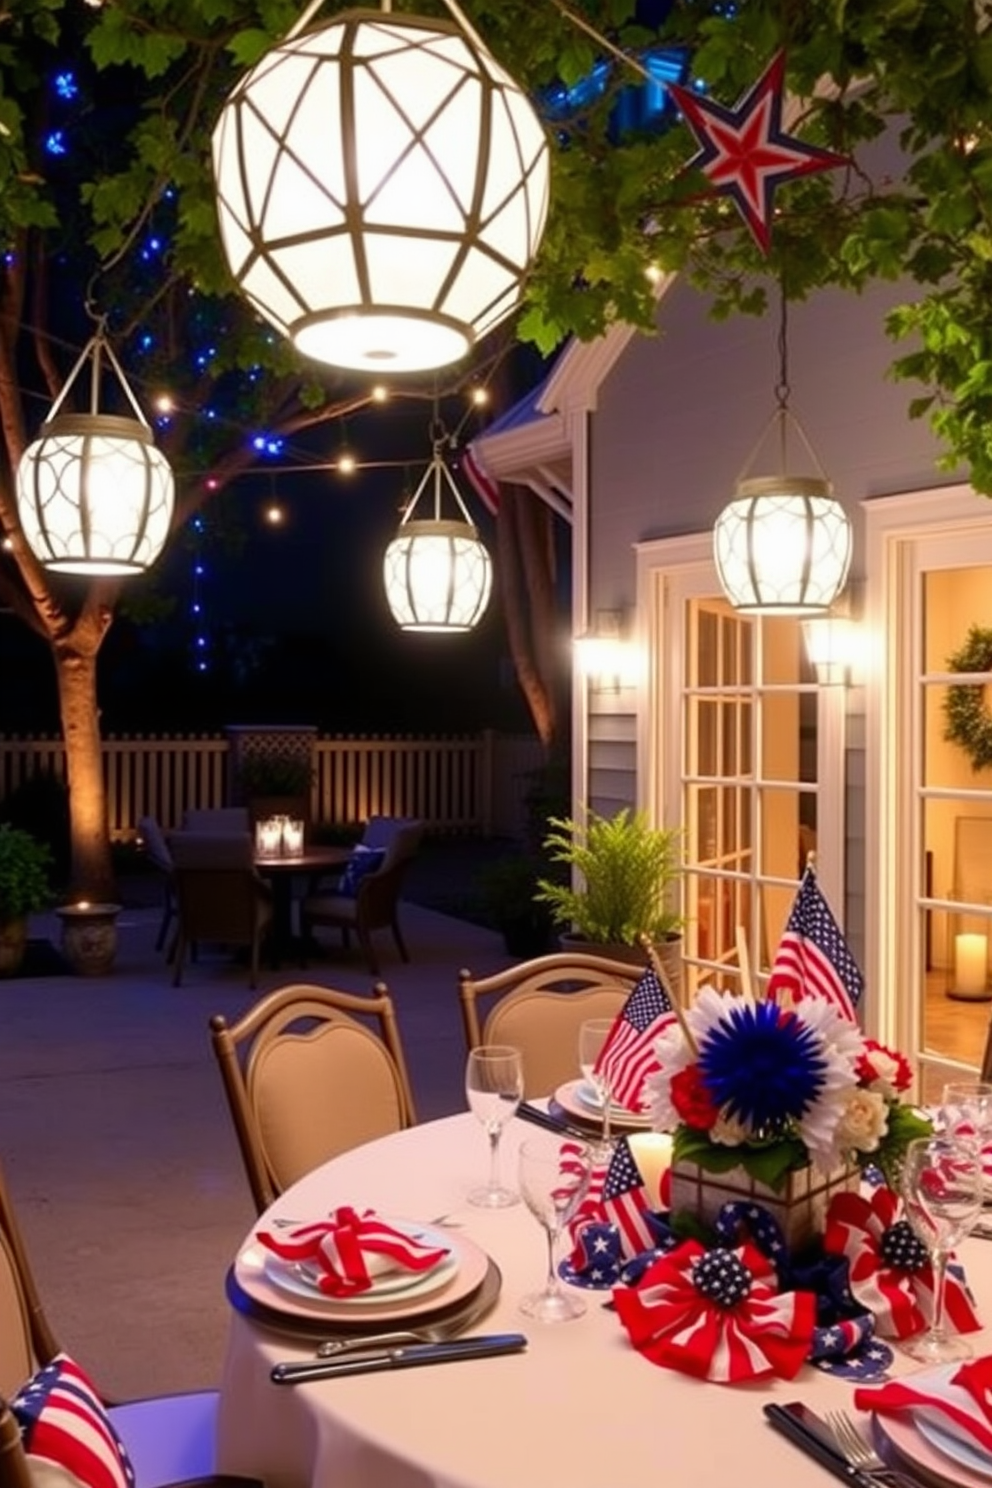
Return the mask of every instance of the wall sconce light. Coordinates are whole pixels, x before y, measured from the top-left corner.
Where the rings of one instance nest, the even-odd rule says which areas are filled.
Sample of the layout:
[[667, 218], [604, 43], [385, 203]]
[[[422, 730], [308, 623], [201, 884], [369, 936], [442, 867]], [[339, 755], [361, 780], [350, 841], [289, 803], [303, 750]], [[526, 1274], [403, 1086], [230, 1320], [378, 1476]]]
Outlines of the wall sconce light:
[[855, 662], [860, 630], [852, 617], [842, 615], [826, 615], [803, 620], [802, 626], [808, 659], [816, 672], [819, 685], [844, 685], [848, 682], [850, 670]]
[[579, 670], [598, 691], [619, 691], [621, 687], [635, 685], [637, 678], [636, 657], [633, 646], [626, 636], [623, 610], [596, 610], [594, 628], [573, 640]]

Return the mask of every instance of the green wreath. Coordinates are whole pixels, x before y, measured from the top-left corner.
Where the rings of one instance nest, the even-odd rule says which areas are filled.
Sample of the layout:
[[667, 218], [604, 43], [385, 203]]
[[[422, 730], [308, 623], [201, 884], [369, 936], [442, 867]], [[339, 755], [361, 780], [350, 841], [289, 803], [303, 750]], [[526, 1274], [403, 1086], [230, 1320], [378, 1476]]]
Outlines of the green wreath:
[[[985, 701], [985, 687], [981, 684], [950, 685], [944, 699], [945, 739], [962, 747], [969, 757], [974, 771], [992, 766], [992, 714]], [[969, 630], [966, 643], [946, 660], [950, 671], [975, 673], [992, 670], [992, 630], [973, 625]]]

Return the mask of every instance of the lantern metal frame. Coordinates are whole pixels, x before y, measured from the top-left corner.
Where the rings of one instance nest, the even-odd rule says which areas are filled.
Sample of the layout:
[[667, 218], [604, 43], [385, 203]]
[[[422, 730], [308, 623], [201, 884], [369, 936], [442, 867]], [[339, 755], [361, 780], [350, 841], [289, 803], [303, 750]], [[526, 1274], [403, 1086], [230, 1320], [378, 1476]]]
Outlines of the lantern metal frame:
[[[101, 320], [95, 333], [84, 348], [38, 433], [22, 456], [17, 469], [17, 502], [19, 518], [26, 542], [40, 562], [52, 572], [89, 576], [127, 576], [145, 572], [159, 556], [170, 530], [175, 501], [174, 477], [106, 336], [105, 320]], [[104, 359], [116, 378], [135, 417], [99, 412]], [[90, 365], [90, 405], [88, 413], [59, 412], [86, 364]], [[127, 524], [114, 528], [126, 516]]]
[[[448, 436], [434, 435], [432, 457], [402, 517], [399, 529], [384, 553], [383, 571], [387, 602], [399, 628], [409, 632], [448, 634], [466, 633], [475, 627], [486, 610], [492, 589], [492, 561], [443, 456]], [[433, 497], [433, 517], [414, 517], [417, 506], [430, 485]], [[445, 490], [452, 494], [460, 516], [454, 519], [441, 515]], [[427, 572], [429, 567], [442, 571], [441, 582]]]
[[443, 0], [453, 20], [393, 12], [389, 0], [376, 9], [348, 9], [307, 30], [324, 0], [313, 0], [284, 38], [237, 82], [221, 112], [211, 140], [218, 212], [226, 259], [238, 288], [258, 312], [305, 355], [339, 366], [380, 374], [443, 367], [461, 358], [514, 309], [542, 236], [549, 202], [550, 154], [546, 131], [526, 94], [494, 59], [454, 0]]
[[[780, 319], [778, 336], [779, 374], [775, 389], [776, 407], [748, 457], [736, 483], [734, 497], [718, 516], [714, 528], [714, 557], [721, 585], [729, 602], [741, 613], [810, 616], [826, 613], [843, 590], [851, 563], [852, 526], [802, 425], [789, 407], [787, 305], [783, 288], [780, 298]], [[773, 430], [778, 454], [778, 475], [754, 476], [749, 472]], [[794, 431], [814, 466], [815, 475], [789, 474], [789, 431]]]

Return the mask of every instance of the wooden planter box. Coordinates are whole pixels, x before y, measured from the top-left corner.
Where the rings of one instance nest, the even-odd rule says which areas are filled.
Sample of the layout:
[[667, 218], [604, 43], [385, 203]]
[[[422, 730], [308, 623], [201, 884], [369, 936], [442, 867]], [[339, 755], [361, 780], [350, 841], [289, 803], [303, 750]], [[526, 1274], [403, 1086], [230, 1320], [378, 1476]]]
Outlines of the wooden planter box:
[[790, 1251], [798, 1249], [823, 1233], [826, 1210], [833, 1195], [838, 1192], [858, 1189], [861, 1172], [856, 1168], [841, 1167], [828, 1175], [810, 1166], [789, 1173], [784, 1189], [779, 1193], [752, 1178], [742, 1167], [736, 1167], [722, 1174], [714, 1174], [691, 1162], [680, 1160], [673, 1165], [671, 1183], [671, 1212], [689, 1211], [711, 1225], [725, 1203], [750, 1200], [768, 1210], [781, 1226]]

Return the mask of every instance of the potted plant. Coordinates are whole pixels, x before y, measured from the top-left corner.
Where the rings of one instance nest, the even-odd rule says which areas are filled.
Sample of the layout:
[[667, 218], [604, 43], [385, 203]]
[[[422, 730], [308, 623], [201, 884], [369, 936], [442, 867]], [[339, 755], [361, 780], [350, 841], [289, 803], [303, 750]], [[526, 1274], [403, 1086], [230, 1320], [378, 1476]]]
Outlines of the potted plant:
[[0, 826], [0, 976], [15, 976], [21, 967], [27, 942], [28, 915], [47, 908], [51, 900], [50, 870], [52, 861], [49, 848], [26, 831], [3, 822]]
[[311, 794], [314, 772], [309, 755], [246, 754], [238, 769], [238, 782], [242, 799], [248, 805], [252, 826], [259, 820], [281, 815], [301, 820], [308, 826], [311, 818]]
[[544, 846], [551, 862], [569, 869], [567, 882], [545, 877], [538, 881], [536, 899], [549, 906], [554, 922], [563, 930], [562, 946], [575, 950], [579, 945], [616, 960], [643, 961], [639, 937], [646, 933], [655, 944], [673, 990], [678, 993], [681, 981], [681, 933], [684, 922], [677, 894], [684, 874], [682, 829], [652, 827], [645, 813], [623, 808], [610, 818], [588, 810], [581, 819], [551, 817]]
[[502, 933], [507, 953], [525, 959], [548, 952], [552, 927], [552, 916], [548, 906], [538, 901], [536, 892], [544, 865], [524, 855], [510, 855], [491, 865], [480, 876], [480, 891], [486, 910], [494, 925]]

